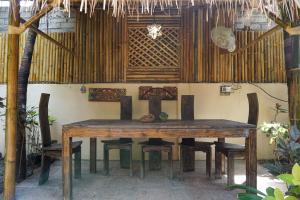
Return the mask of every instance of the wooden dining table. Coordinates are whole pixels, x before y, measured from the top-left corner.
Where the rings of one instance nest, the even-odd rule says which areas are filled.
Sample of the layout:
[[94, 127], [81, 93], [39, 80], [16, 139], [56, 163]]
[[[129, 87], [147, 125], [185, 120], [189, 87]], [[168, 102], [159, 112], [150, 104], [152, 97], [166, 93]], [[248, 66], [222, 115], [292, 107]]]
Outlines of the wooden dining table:
[[245, 145], [246, 149], [245, 153], [246, 167], [246, 184], [256, 188], [257, 182], [257, 147], [256, 126], [249, 124], [235, 121], [220, 119], [208, 119], [188, 121], [178, 120], [169, 120], [165, 122], [160, 122], [144, 123], [137, 120], [107, 120], [93, 119], [91, 120], [81, 121], [69, 124], [63, 125], [62, 135], [63, 147], [63, 152], [62, 156], [63, 164], [63, 194], [64, 200], [68, 200], [72, 199], [72, 150], [71, 146], [73, 137], [87, 137], [118, 138], [160, 138], [169, 139], [192, 138], [236, 138], [238, 137], [245, 138]]

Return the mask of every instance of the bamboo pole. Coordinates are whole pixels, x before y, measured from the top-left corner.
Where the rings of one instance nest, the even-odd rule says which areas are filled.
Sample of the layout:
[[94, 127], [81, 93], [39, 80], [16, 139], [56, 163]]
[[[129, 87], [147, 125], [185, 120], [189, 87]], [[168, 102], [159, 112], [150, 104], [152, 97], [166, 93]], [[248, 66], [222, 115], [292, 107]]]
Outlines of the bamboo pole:
[[[68, 52], [72, 55], [74, 56], [74, 52], [64, 45], [56, 40], [55, 40], [47, 34], [37, 28], [32, 25], [28, 26], [36, 33], [48, 40], [53, 43], [62, 48]], [[22, 22], [26, 22], [26, 19], [25, 21], [22, 17], [21, 20]]]
[[251, 42], [244, 46], [235, 50], [234, 52], [230, 53], [231, 54], [237, 54], [245, 50], [250, 47], [251, 47], [256, 44], [260, 41], [264, 39], [275, 32], [281, 29], [281, 26], [278, 25], [273, 28], [269, 30], [254, 40], [251, 41]]
[[[16, 164], [16, 145], [17, 123], [17, 84], [18, 76], [19, 54], [19, 34], [10, 34], [9, 32], [8, 37], [7, 72], [7, 103], [6, 126], [6, 147], [5, 164], [4, 185], [4, 189], [3, 196], [4, 200], [15, 200], [15, 186]], [[20, 17], [19, 8], [20, 10], [19, 0], [10, 0], [9, 15], [9, 26], [19, 27], [20, 23]]]

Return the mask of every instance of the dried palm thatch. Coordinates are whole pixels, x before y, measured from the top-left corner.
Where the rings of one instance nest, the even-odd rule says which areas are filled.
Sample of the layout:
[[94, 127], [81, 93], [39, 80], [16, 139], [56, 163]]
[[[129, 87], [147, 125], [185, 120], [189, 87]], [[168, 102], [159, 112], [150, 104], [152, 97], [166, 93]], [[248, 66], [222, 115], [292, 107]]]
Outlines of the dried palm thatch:
[[80, 11], [87, 13], [89, 13], [91, 17], [96, 8], [101, 8], [104, 10], [109, 10], [113, 16], [118, 17], [128, 14], [136, 13], [137, 15], [142, 14], [153, 14], [155, 9], [163, 10], [176, 7], [179, 11], [184, 6], [205, 5], [217, 10], [217, 19], [224, 16], [219, 16], [219, 13], [226, 13], [227, 16], [233, 19], [240, 14], [252, 15], [253, 11], [257, 12], [258, 11], [270, 18], [283, 27], [299, 25], [297, 23], [300, 19], [300, 0], [33, 0], [35, 1], [34, 5], [40, 5], [40, 8], [46, 5], [50, 1], [55, 4], [58, 9], [63, 7], [63, 11], [70, 12], [71, 5], [78, 3], [80, 4]]

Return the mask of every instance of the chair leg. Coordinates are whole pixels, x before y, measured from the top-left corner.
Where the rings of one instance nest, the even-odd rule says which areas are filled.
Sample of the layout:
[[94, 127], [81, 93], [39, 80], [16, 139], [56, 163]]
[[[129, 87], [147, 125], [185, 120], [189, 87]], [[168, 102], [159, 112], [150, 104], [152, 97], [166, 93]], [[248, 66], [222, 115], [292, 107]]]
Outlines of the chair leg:
[[222, 155], [221, 160], [221, 168], [222, 166], [221, 171], [222, 169], [221, 173], [224, 174], [225, 174], [226, 168], [226, 157], [223, 153]]
[[128, 175], [133, 176], [133, 165], [132, 150], [132, 145], [130, 145], [129, 152], [129, 160], [130, 164], [129, 162], [130, 174]]
[[211, 168], [212, 156], [211, 147], [206, 153], [206, 175], [209, 177], [211, 177]]
[[217, 151], [217, 150], [216, 148], [215, 155], [215, 178], [217, 179], [221, 179], [221, 174], [222, 168], [221, 170], [222, 166], [222, 153]]
[[75, 172], [75, 177], [76, 179], [81, 178], [81, 146], [79, 150], [79, 151], [75, 153], [75, 168], [74, 166]]
[[39, 179], [39, 185], [42, 185], [48, 181], [50, 169], [51, 162], [51, 158], [49, 157], [44, 155], [44, 153], [42, 153], [41, 173]]
[[182, 148], [182, 166], [183, 164], [182, 168], [184, 172], [188, 172], [195, 171], [195, 151], [192, 149], [188, 147], [190, 146], [181, 146]]
[[109, 150], [106, 144], [104, 144], [104, 173], [105, 175], [109, 175]]
[[182, 146], [180, 146], [180, 173], [179, 171], [181, 178], [183, 174], [183, 155]]
[[97, 146], [97, 138], [90, 138], [90, 172], [92, 173], [96, 173], [96, 162]]
[[173, 166], [172, 151], [172, 147], [170, 147], [170, 151], [168, 153], [169, 165], [170, 175], [170, 179], [173, 179]]
[[141, 155], [141, 163], [140, 168], [141, 172], [140, 176], [142, 180], [143, 179], [145, 175], [145, 154], [143, 150], [143, 146], [142, 148]]
[[227, 160], [227, 185], [231, 185], [234, 184], [234, 170], [235, 172], [234, 167], [234, 154], [232, 153], [228, 153]]

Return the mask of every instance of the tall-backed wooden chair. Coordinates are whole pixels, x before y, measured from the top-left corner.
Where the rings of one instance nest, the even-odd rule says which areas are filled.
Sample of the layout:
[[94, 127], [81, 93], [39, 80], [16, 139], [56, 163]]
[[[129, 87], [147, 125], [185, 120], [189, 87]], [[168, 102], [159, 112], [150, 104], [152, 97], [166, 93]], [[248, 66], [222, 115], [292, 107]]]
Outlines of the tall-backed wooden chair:
[[[245, 146], [236, 144], [221, 142], [216, 142], [216, 160], [218, 159], [220, 160], [221, 156], [224, 155], [227, 157], [227, 184], [230, 185], [234, 184], [234, 158], [237, 156], [245, 156]], [[259, 105], [258, 98], [256, 93], [248, 93], [247, 95], [249, 107], [248, 124], [250, 124], [257, 125], [258, 121], [259, 111]], [[216, 161], [216, 166], [215, 168], [221, 168], [218, 165], [222, 164], [217, 162]]]
[[[195, 138], [183, 138], [180, 147], [180, 160], [180, 170], [181, 172], [186, 171], [194, 171], [195, 165], [195, 152], [198, 151], [204, 152], [206, 155], [206, 173], [210, 178], [211, 174], [212, 150], [211, 145], [215, 144], [212, 142], [205, 142], [195, 141]], [[181, 100], [181, 120], [188, 120], [186, 121], [194, 120], [194, 95], [182, 95]]]
[[[103, 149], [104, 157], [104, 171], [107, 176], [109, 173], [109, 151], [113, 149], [119, 149], [120, 151], [120, 163], [121, 167], [130, 169], [130, 171], [129, 175], [131, 176], [133, 175], [132, 160], [132, 144], [133, 142], [131, 138], [119, 138], [121, 139], [113, 140], [103, 140], [102, 143], [104, 143]], [[122, 96], [120, 99], [121, 110], [120, 115], [120, 119], [123, 120], [132, 120], [132, 97], [130, 96]]]
[[[168, 154], [169, 165], [170, 171], [170, 177], [172, 180], [173, 176], [173, 167], [172, 150], [172, 146], [175, 144], [172, 142], [164, 141], [160, 138], [151, 138], [147, 141], [143, 142], [140, 143], [141, 147], [141, 178], [144, 178], [145, 172], [145, 153], [148, 152], [149, 154], [149, 169], [152, 170], [157, 170], [161, 169], [161, 158], [162, 160], [161, 153], [163, 152], [167, 152]], [[159, 115], [161, 112], [161, 98], [158, 96], [151, 96], [149, 99], [149, 113], [154, 115], [156, 120], [158, 121], [159, 119]]]
[[[41, 134], [42, 142], [42, 161], [41, 172], [39, 180], [39, 185], [43, 184], [48, 180], [49, 176], [51, 161], [53, 158], [56, 159], [60, 159], [62, 155], [62, 145], [57, 143], [53, 144], [51, 141], [50, 127], [48, 117], [48, 106], [50, 95], [51, 94], [48, 94], [42, 93], [40, 98], [39, 109], [39, 118]], [[81, 176], [81, 147], [82, 141], [72, 142], [72, 151], [74, 155], [75, 153], [75, 178], [80, 178]]]

